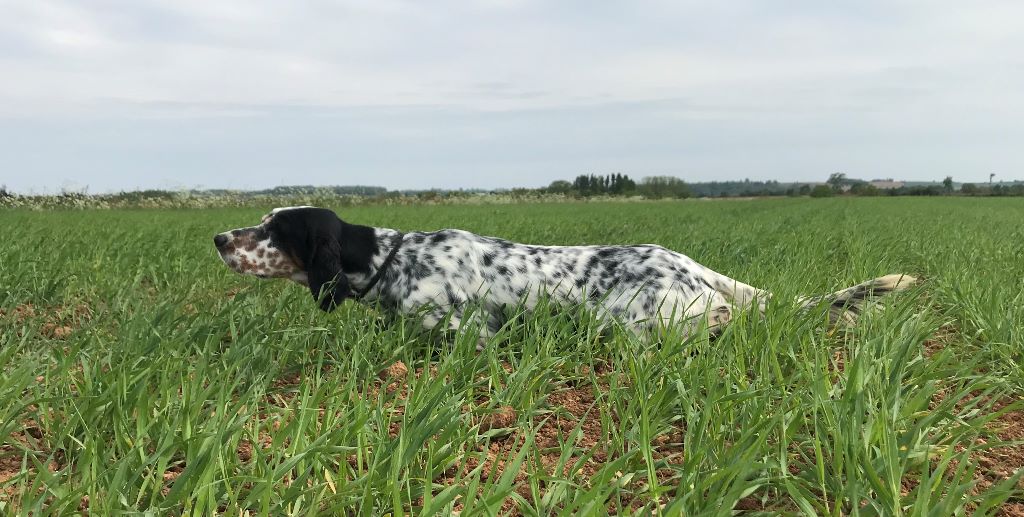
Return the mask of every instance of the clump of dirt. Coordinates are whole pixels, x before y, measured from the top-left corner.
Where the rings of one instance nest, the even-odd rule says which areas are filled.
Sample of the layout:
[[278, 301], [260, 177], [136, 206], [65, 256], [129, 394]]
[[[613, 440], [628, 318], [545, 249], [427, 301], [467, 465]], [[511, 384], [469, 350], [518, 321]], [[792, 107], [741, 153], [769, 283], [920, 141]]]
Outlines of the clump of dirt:
[[252, 442], [245, 440], [241, 440], [237, 448], [237, 454], [241, 462], [247, 462], [251, 460], [253, 455], [253, 451]]
[[48, 322], [43, 324], [40, 330], [41, 334], [51, 339], [63, 340], [68, 338], [74, 329], [68, 325], [59, 325], [53, 322]]
[[493, 429], [509, 428], [517, 422], [518, 415], [515, 409], [510, 406], [502, 406], [495, 412], [485, 415], [479, 420], [480, 430], [485, 431]]
[[[392, 393], [404, 386], [404, 382], [409, 372], [408, 368], [402, 361], [397, 361], [378, 373], [378, 378], [386, 384], [385, 389], [387, 393]], [[416, 376], [418, 377], [422, 372], [417, 372]]]
[[401, 361], [397, 361], [380, 372], [378, 373], [378, 377], [383, 381], [404, 379], [409, 371], [408, 367]]

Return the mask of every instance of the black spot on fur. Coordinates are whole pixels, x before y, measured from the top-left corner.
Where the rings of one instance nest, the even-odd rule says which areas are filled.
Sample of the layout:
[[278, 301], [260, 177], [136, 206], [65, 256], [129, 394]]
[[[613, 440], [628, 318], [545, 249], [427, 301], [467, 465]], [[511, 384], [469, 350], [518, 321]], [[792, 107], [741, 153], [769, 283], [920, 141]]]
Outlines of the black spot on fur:
[[431, 275], [432, 270], [427, 264], [421, 263], [415, 263], [411, 269], [410, 276], [417, 280], [421, 280]]
[[445, 284], [445, 292], [448, 303], [452, 305], [457, 305], [463, 303], [464, 300], [455, 292], [450, 284]]

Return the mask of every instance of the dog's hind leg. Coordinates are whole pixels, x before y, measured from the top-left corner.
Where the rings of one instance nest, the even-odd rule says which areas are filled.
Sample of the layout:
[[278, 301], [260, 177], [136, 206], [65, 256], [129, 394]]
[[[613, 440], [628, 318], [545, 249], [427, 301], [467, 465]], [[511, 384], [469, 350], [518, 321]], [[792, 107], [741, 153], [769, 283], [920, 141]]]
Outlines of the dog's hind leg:
[[711, 270], [706, 270], [711, 280], [709, 285], [720, 295], [731, 302], [734, 307], [739, 310], [745, 310], [750, 307], [756, 307], [761, 314], [765, 313], [767, 304], [772, 295], [767, 291], [746, 284], [720, 274]]
[[724, 331], [724, 327], [732, 320], [732, 306], [725, 304], [719, 304], [708, 308], [707, 315], [707, 327], [711, 337], [718, 337]]

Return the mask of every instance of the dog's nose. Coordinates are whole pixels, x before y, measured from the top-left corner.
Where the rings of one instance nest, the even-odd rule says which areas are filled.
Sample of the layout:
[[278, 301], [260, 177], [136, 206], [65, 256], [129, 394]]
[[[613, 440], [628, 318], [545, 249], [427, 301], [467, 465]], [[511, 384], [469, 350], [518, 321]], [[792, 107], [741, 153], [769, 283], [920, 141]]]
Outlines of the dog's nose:
[[221, 248], [226, 245], [229, 239], [227, 235], [221, 234], [217, 234], [214, 238], [214, 243], [217, 248]]

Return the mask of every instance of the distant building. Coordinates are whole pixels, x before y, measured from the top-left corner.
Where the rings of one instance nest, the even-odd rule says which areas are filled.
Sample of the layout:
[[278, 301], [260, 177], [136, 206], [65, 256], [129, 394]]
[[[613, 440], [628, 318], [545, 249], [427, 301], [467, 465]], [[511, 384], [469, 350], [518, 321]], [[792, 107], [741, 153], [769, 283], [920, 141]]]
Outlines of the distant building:
[[873, 180], [868, 183], [875, 188], [882, 189], [896, 189], [901, 188], [905, 186], [905, 181], [896, 181], [892, 179], [886, 179], [884, 180]]

